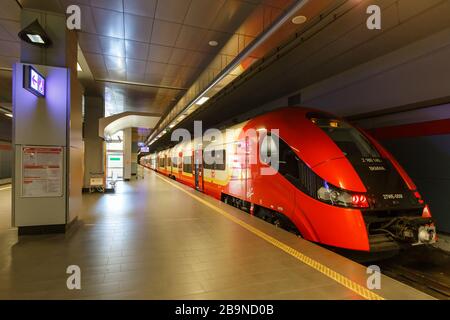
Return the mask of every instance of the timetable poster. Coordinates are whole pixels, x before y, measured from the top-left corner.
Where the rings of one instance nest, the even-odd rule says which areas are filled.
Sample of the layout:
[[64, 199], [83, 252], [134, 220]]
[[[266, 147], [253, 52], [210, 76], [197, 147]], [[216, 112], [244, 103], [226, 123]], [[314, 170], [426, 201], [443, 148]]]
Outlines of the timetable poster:
[[22, 148], [22, 197], [58, 197], [62, 196], [63, 158], [63, 148], [59, 147], [45, 147], [27, 146]]

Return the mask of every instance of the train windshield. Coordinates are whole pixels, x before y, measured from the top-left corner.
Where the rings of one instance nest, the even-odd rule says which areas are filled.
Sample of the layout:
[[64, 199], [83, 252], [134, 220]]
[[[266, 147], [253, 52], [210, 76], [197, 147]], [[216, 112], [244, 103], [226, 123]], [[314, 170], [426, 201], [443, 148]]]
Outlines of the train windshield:
[[331, 138], [347, 157], [379, 158], [381, 157], [379, 153], [375, 148], [358, 130], [347, 123], [337, 120], [312, 118], [311, 121], [319, 127]]

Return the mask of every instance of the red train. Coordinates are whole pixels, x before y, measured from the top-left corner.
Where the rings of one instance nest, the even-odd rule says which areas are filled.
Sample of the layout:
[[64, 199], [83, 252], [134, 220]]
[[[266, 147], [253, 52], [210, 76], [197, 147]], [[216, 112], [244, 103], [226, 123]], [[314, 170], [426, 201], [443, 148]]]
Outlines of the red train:
[[[429, 244], [436, 241], [435, 227], [428, 207], [411, 179], [391, 154], [365, 132], [332, 115], [312, 109], [288, 106], [228, 128], [224, 139], [209, 141], [193, 140], [141, 158], [141, 164], [259, 217], [295, 233], [308, 240], [333, 247], [369, 252], [379, 252], [397, 250], [402, 247], [421, 244]], [[269, 171], [278, 166], [272, 175], [263, 174], [264, 170]], [[277, 154], [278, 158], [271, 156]]]

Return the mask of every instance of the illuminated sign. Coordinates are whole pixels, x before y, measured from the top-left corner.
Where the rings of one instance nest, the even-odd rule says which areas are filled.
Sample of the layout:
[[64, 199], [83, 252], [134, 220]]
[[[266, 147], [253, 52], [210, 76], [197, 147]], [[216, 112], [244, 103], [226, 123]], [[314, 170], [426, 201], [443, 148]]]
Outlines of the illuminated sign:
[[141, 147], [140, 149], [142, 153], [146, 153], [149, 152], [149, 147]]
[[33, 68], [32, 66], [28, 65], [24, 66], [24, 88], [29, 91], [35, 95], [39, 97], [44, 97], [46, 89], [45, 84], [46, 86], [46, 81], [44, 77]]

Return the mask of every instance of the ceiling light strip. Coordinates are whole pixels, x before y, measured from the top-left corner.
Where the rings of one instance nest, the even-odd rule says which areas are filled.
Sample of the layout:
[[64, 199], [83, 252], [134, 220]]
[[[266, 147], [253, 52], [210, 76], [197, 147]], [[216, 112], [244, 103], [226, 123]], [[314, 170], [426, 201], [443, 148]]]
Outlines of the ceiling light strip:
[[100, 82], [112, 83], [116, 84], [129, 85], [147, 87], [163, 89], [171, 90], [184, 91], [188, 90], [188, 88], [181, 87], [171, 86], [160, 85], [147, 83], [133, 82], [117, 80], [103, 79], [95, 79], [95, 81]]

